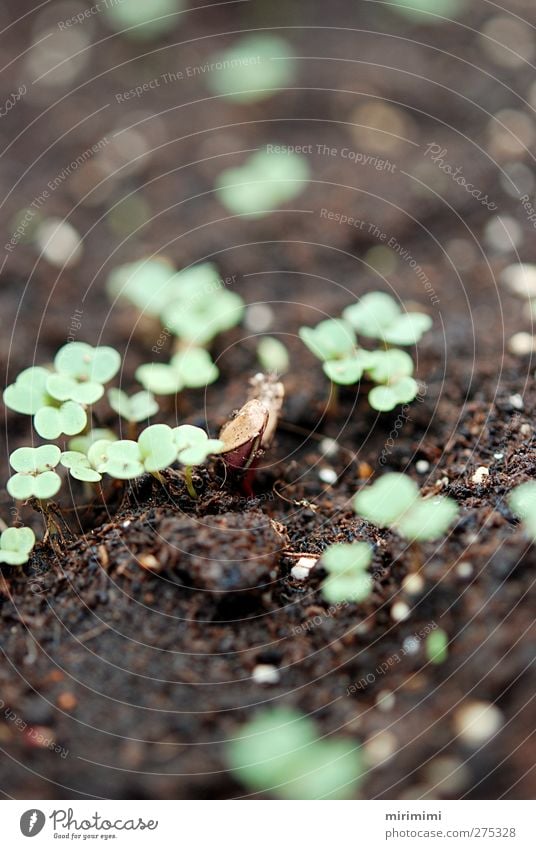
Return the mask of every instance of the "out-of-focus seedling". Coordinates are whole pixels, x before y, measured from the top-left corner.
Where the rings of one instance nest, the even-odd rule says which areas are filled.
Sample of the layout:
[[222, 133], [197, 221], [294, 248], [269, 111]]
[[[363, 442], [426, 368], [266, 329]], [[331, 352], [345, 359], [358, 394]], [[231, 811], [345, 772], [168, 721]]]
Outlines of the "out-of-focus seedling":
[[322, 594], [329, 603], [336, 604], [343, 602], [354, 602], [358, 603], [368, 598], [372, 590], [373, 584], [372, 578], [366, 571], [372, 561], [372, 551], [370, 546], [364, 542], [344, 543], [331, 545], [323, 552], [321, 562], [327, 571], [329, 575], [322, 585]]
[[260, 151], [251, 156], [242, 167], [231, 168], [222, 172], [216, 180], [216, 187], [221, 201], [232, 214], [254, 217], [263, 217], [300, 194], [309, 179], [309, 167], [306, 159], [301, 154]]
[[193, 348], [179, 352], [173, 356], [169, 364], [157, 363], [150, 363], [139, 366], [136, 372], [136, 378], [146, 390], [158, 395], [175, 395], [184, 388], [202, 388], [214, 382], [219, 377], [219, 372], [210, 355], [206, 350], [199, 348]]
[[281, 375], [285, 374], [289, 370], [290, 362], [289, 354], [286, 347], [281, 341], [274, 337], [266, 336], [259, 341], [257, 348], [257, 358], [262, 367], [265, 372]]
[[238, 780], [250, 790], [292, 800], [321, 799], [346, 799], [355, 795], [362, 778], [363, 766], [359, 750], [347, 739], [319, 738], [314, 722], [296, 711], [288, 708], [279, 707], [265, 710], [244, 725], [239, 736], [227, 743], [227, 758], [231, 769]]
[[34, 533], [30, 528], [24, 527], [17, 528], [11, 527], [3, 531], [0, 537], [0, 563], [4, 563], [10, 565], [22, 565], [27, 562], [35, 543], [35, 537]]
[[104, 428], [95, 428], [86, 434], [80, 435], [75, 437], [68, 442], [68, 447], [70, 451], [79, 452], [87, 455], [91, 446], [95, 443], [103, 440], [110, 442], [115, 441], [119, 438], [112, 430]]
[[108, 391], [108, 401], [112, 409], [122, 418], [132, 424], [141, 422], [150, 418], [158, 412], [159, 407], [152, 393], [148, 391], [141, 391], [131, 396], [119, 389], [113, 388]]
[[61, 451], [56, 445], [44, 445], [36, 448], [24, 447], [15, 450], [10, 456], [10, 464], [16, 473], [7, 481], [7, 491], [14, 498], [18, 500], [25, 500], [34, 497], [40, 501], [45, 501], [56, 495], [61, 486], [61, 478], [54, 470], [60, 461]]
[[459, 509], [455, 501], [447, 497], [422, 498], [415, 482], [405, 474], [390, 473], [383, 476], [371, 486], [367, 487], [358, 493], [354, 499], [354, 508], [357, 513], [378, 527], [386, 527], [396, 531], [411, 542], [434, 540], [441, 538], [458, 515]]
[[176, 26], [179, 19], [178, 13], [184, 8], [184, 0], [153, 0], [149, 3], [144, 3], [139, 0], [116, 0], [116, 2], [106, 2], [103, 6], [103, 12], [110, 26], [121, 33], [122, 37], [135, 41], [150, 41], [159, 37]]
[[427, 636], [426, 640], [425, 649], [427, 658], [431, 663], [439, 665], [443, 664], [447, 660], [448, 654], [448, 636], [444, 630], [438, 628], [434, 630]]
[[514, 515], [522, 521], [523, 527], [526, 534], [532, 541], [536, 542], [536, 482], [529, 481], [518, 486], [511, 491], [508, 497], [508, 503]]
[[234, 42], [230, 48], [215, 58], [216, 63], [223, 65], [219, 72], [209, 75], [209, 87], [214, 93], [224, 95], [229, 99], [241, 103], [249, 103], [263, 100], [274, 95], [274, 91], [289, 84], [292, 78], [294, 63], [290, 57], [294, 49], [288, 42], [270, 33], [258, 33], [244, 36]]
[[432, 319], [425, 313], [403, 311], [399, 305], [390, 295], [380, 292], [372, 292], [365, 295], [354, 304], [346, 308], [343, 312], [343, 318], [351, 324], [359, 335], [378, 339], [383, 342], [392, 345], [408, 346], [417, 344], [425, 332], [432, 327]]

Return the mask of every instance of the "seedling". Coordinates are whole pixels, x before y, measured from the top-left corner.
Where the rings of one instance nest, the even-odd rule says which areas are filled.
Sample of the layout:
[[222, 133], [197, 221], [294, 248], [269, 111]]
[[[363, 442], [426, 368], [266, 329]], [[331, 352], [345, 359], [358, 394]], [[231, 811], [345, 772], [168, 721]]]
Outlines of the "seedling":
[[102, 479], [102, 475], [95, 468], [86, 454], [76, 451], [62, 452], [60, 460], [61, 464], [68, 469], [72, 477], [80, 481], [92, 483], [98, 482]]
[[343, 317], [351, 324], [358, 334], [368, 337], [378, 339], [387, 344], [407, 346], [416, 344], [425, 332], [431, 328], [432, 320], [427, 314], [416, 312], [405, 312], [393, 298], [386, 293], [378, 292], [372, 292], [365, 295], [356, 303], [346, 308], [343, 312]]
[[448, 655], [448, 636], [444, 630], [438, 628], [430, 633], [427, 637], [425, 646], [427, 659], [432, 663], [439, 665], [444, 663], [447, 659]]
[[295, 153], [271, 153], [259, 151], [250, 157], [242, 167], [232, 168], [223, 171], [216, 180], [216, 186], [221, 201], [232, 214], [254, 217], [262, 217], [300, 194], [309, 178], [309, 167], [305, 157]]
[[141, 391], [129, 397], [125, 392], [119, 389], [113, 388], [108, 390], [108, 401], [112, 409], [122, 418], [132, 424], [138, 423], [148, 419], [159, 411], [159, 406], [151, 392], [147, 391]]
[[28, 561], [30, 553], [34, 546], [35, 542], [35, 537], [34, 533], [30, 528], [24, 527], [17, 528], [13, 527], [3, 531], [0, 537], [0, 563], [4, 563], [10, 565], [22, 565]]
[[[354, 385], [364, 376], [376, 384], [367, 394], [370, 407], [381, 412], [391, 411], [399, 404], [407, 404], [417, 396], [419, 389], [418, 383], [413, 377], [414, 366], [412, 358], [403, 350], [387, 347], [392, 343], [406, 345], [415, 344], [432, 324], [429, 316], [421, 313], [403, 313], [397, 303], [388, 294], [372, 292], [366, 295], [357, 303], [344, 310], [342, 319], [327, 319], [314, 328], [302, 327], [299, 332], [301, 339], [323, 364], [323, 369], [334, 385]], [[364, 336], [381, 339], [385, 348], [373, 351], [359, 347], [356, 331]]]
[[508, 497], [508, 502], [513, 513], [522, 521], [524, 529], [527, 535], [532, 541], [536, 542], [536, 483], [530, 481], [520, 485], [512, 490]]
[[188, 491], [192, 498], [197, 498], [197, 493], [194, 486], [192, 477], [193, 467], [204, 464], [211, 455], [220, 454], [224, 447], [223, 441], [216, 439], [209, 439], [208, 434], [201, 428], [189, 425], [183, 425], [173, 429], [173, 440], [177, 459], [185, 468], [185, 480]]
[[243, 299], [236, 293], [227, 290], [220, 279], [217, 267], [212, 263], [207, 262], [187, 268], [178, 272], [166, 259], [153, 259], [125, 265], [113, 270], [107, 285], [110, 296], [125, 298], [135, 305], [141, 313], [159, 317], [164, 328], [183, 342], [200, 347], [208, 345], [218, 334], [231, 328], [240, 322], [244, 309]]
[[5, 389], [3, 396], [6, 405], [17, 412], [34, 416], [34, 426], [38, 434], [46, 439], [55, 439], [64, 434], [71, 436], [82, 432], [87, 424], [86, 407], [98, 401], [104, 393], [103, 384], [109, 381], [118, 371], [121, 363], [120, 355], [112, 348], [104, 347], [95, 348], [83, 342], [73, 342], [61, 347], [54, 360], [55, 372], [38, 366], [26, 369], [17, 377], [16, 382]]
[[227, 744], [227, 757], [231, 768], [238, 780], [251, 791], [266, 793], [291, 800], [322, 799], [341, 799], [353, 797], [362, 779], [363, 767], [360, 752], [349, 740], [319, 738], [313, 721], [292, 709], [280, 707], [263, 711], [245, 725], [238, 736]]
[[288, 351], [284, 344], [274, 337], [265, 336], [259, 343], [257, 347], [257, 357], [264, 371], [271, 373], [282, 375], [289, 371], [290, 361]]
[[142, 3], [138, 0], [120, 0], [112, 3], [108, 0], [102, 8], [110, 26], [121, 33], [122, 37], [135, 41], [149, 41], [155, 39], [175, 26], [178, 20], [178, 14], [184, 6], [184, 0], [151, 0], [150, 4]]
[[118, 437], [111, 429], [95, 428], [86, 434], [77, 436], [70, 440], [68, 444], [69, 451], [79, 452], [87, 455], [91, 446], [98, 441], [107, 441], [109, 442], [116, 441]]
[[378, 527], [387, 527], [397, 531], [401, 535], [412, 542], [434, 540], [442, 537], [457, 516], [459, 509], [455, 501], [446, 497], [422, 498], [414, 481], [404, 474], [392, 473], [383, 476], [371, 486], [364, 489], [354, 497], [354, 511]]
[[344, 543], [331, 545], [324, 551], [321, 562], [329, 574], [322, 586], [322, 594], [329, 603], [334, 604], [346, 601], [359, 603], [369, 597], [373, 586], [372, 578], [366, 571], [372, 560], [372, 551], [370, 546], [362, 541], [354, 543]]
[[6, 406], [18, 413], [34, 416], [34, 426], [39, 435], [47, 439], [55, 439], [62, 434], [75, 435], [84, 429], [87, 423], [87, 416], [83, 407], [79, 404], [72, 401], [61, 402], [53, 397], [48, 390], [48, 381], [53, 375], [49, 370], [41, 367], [33, 367], [24, 370], [19, 374], [15, 382], [4, 390], [3, 399]]
[[169, 364], [155, 363], [145, 364], [139, 367], [136, 372], [136, 378], [149, 392], [153, 392], [157, 395], [171, 395], [176, 394], [184, 388], [202, 388], [218, 379], [219, 373], [208, 352], [201, 348], [193, 348], [174, 354]]
[[209, 77], [209, 85], [212, 91], [225, 96], [230, 100], [241, 103], [250, 103], [263, 100], [274, 95], [274, 90], [288, 85], [292, 77], [294, 62], [290, 57], [293, 49], [289, 43], [274, 35], [261, 33], [248, 35], [239, 39], [226, 51], [214, 59], [223, 68]]
[[52, 498], [60, 490], [61, 480], [58, 474], [54, 471], [60, 460], [61, 453], [59, 447], [52, 445], [44, 445], [37, 448], [23, 447], [16, 450], [10, 455], [10, 464], [16, 473], [7, 481], [7, 490], [11, 496], [19, 500], [25, 500], [33, 496], [42, 501]]

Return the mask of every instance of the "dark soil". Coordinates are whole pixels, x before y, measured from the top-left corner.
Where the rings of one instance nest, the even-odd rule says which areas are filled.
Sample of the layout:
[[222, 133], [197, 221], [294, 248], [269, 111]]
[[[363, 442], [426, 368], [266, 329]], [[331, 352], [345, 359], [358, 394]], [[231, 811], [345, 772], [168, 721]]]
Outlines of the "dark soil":
[[[81, 203], [72, 177], [47, 200], [45, 215], [67, 215], [85, 239], [82, 262], [60, 273], [24, 243], [6, 256], [0, 292], [0, 352], [8, 380], [34, 360], [44, 363], [67, 338], [75, 308], [84, 311], [79, 339], [113, 344], [125, 353], [125, 387], [158, 338], [158, 328], [142, 322], [122, 304], [111, 309], [103, 289], [107, 272], [115, 265], [154, 252], [166, 252], [179, 266], [211, 258], [249, 303], [269, 303], [275, 316], [270, 333], [281, 334], [293, 358], [277, 440], [261, 464], [251, 498], [225, 477], [219, 464], [197, 476], [198, 502], [191, 501], [177, 472], [166, 473], [165, 487], [145, 477], [127, 489], [109, 489], [103, 505], [75, 485], [61, 507], [70, 530], [64, 542], [38, 546], [27, 568], [4, 569], [0, 581], [0, 695], [1, 793], [14, 798], [228, 798], [246, 794], [226, 770], [224, 744], [261, 705], [286, 704], [314, 716], [321, 733], [337, 733], [363, 745], [369, 761], [361, 792], [364, 798], [528, 798], [534, 796], [534, 572], [536, 556], [508, 509], [505, 495], [536, 472], [534, 363], [506, 352], [512, 333], [530, 329], [522, 304], [497, 283], [497, 274], [518, 256], [489, 237], [485, 228], [497, 213], [519, 222], [521, 259], [535, 262], [534, 232], [518, 200], [505, 190], [501, 170], [512, 161], [533, 163], [529, 151], [506, 157], [490, 149], [495, 114], [504, 109], [532, 111], [524, 102], [533, 79], [525, 67], [499, 70], [481, 50], [478, 33], [491, 13], [485, 4], [472, 4], [465, 25], [413, 26], [374, 4], [337, 2], [326, 10], [259, 3], [195, 12], [150, 55], [116, 37], [93, 49], [78, 91], [40, 117], [69, 88], [50, 91], [37, 86], [0, 127], [3, 146], [23, 134], [1, 159], [4, 235], [13, 231], [12, 220], [68, 162], [104, 135], [161, 112], [141, 126], [155, 151], [99, 204]], [[343, 390], [335, 416], [324, 415], [329, 385], [297, 336], [299, 325], [335, 315], [357, 295], [387, 286], [433, 315], [434, 327], [415, 352], [424, 395], [404, 416], [375, 414], [366, 403], [366, 391]], [[325, 155], [310, 156], [314, 182], [290, 209], [255, 222], [229, 218], [211, 190], [216, 173], [272, 138], [287, 144], [323, 144], [375, 154], [374, 142], [352, 126], [355, 107], [381, 101], [402, 107], [408, 122], [404, 140], [386, 156], [397, 166], [393, 174]], [[206, 60], [231, 30], [284, 26], [300, 57], [297, 87], [251, 108], [210, 100], [201, 77], [159, 89], [127, 107], [112, 96], [160, 73]], [[356, 519], [350, 498], [374, 473], [408, 471], [427, 493], [447, 493], [461, 504], [460, 519], [443, 542], [422, 546], [419, 557], [396, 536]], [[248, 379], [257, 370], [255, 333], [239, 327], [217, 339], [214, 348], [222, 378], [205, 393], [186, 392], [160, 419], [206, 425], [213, 435], [246, 398]], [[368, 602], [329, 610], [319, 591], [323, 572], [317, 567], [304, 584], [289, 575], [297, 552], [320, 553], [329, 543], [360, 539], [374, 545], [374, 592]], [[386, 283], [370, 264], [378, 236], [321, 218], [322, 207], [366, 220], [397, 241], [424, 268], [439, 301], [433, 303], [416, 273], [401, 257]], [[455, 737], [455, 710], [472, 698], [496, 703], [505, 721], [493, 744], [472, 750]], [[144, 197], [156, 218], [123, 244], [106, 222], [107, 208], [133, 190]], [[446, 630], [452, 643], [445, 664], [429, 665], [422, 651], [406, 655], [384, 675], [377, 670], [431, 622]], [[431, 165], [423, 151], [432, 141], [448, 149], [448, 159], [499, 206], [494, 214]], [[5, 474], [9, 452], [29, 439], [28, 420], [5, 410]], [[5, 53], [9, 61], [31, 44], [31, 26], [26, 20], [14, 26]], [[258, 663], [274, 664], [281, 671], [278, 685], [259, 685], [250, 676]], [[1, 82], [7, 96], [19, 84], [24, 62], [16, 60]], [[424, 584], [417, 597], [402, 588], [403, 577], [418, 570]], [[393, 621], [391, 606], [402, 599], [410, 606], [408, 619]], [[338, 453], [322, 457], [322, 438], [337, 438]], [[389, 690], [396, 698], [389, 711], [377, 707], [378, 695]], [[518, 0], [514, 10], [536, 24], [533, 7]], [[335, 485], [323, 484], [318, 471], [328, 467], [338, 473]], [[19, 515], [40, 529], [40, 517], [24, 506]], [[15, 507], [4, 492], [1, 515], [7, 520]], [[73, 125], [105, 104], [110, 106], [76, 130]], [[480, 485], [471, 480], [480, 465], [490, 470]], [[11, 21], [22, 13], [21, 3], [9, 2]], [[470, 561], [473, 573], [462, 577], [457, 566]], [[418, 459], [430, 463], [427, 473], [416, 472]], [[98, 21], [95, 39], [110, 35]], [[370, 675], [364, 690], [351, 686]]]

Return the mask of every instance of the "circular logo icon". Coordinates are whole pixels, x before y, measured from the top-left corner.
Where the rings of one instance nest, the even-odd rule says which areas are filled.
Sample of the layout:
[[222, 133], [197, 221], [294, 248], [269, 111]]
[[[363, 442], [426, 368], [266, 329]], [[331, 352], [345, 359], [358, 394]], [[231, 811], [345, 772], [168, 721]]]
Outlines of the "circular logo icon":
[[20, 828], [23, 835], [27, 837], [33, 837], [39, 834], [42, 830], [45, 824], [46, 820], [45, 814], [41, 811], [37, 809], [31, 809], [22, 814], [20, 821]]

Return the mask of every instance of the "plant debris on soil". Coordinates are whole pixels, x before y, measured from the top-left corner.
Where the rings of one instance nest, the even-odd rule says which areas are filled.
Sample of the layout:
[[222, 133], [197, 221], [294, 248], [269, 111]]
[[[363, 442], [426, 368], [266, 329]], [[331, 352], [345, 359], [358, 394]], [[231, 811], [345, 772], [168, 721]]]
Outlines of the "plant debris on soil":
[[[173, 47], [173, 58], [135, 58], [139, 49], [114, 37], [114, 56], [95, 50], [91, 84], [44, 121], [39, 151], [105, 102], [112, 107], [50, 149], [6, 201], [4, 225], [88, 144], [148, 108], [168, 143], [154, 140], [149, 164], [129, 181], [162, 216], [124, 245], [102, 223], [85, 238], [83, 260], [60, 273], [22, 244], [8, 257], [1, 274], [1, 353], [6, 383], [34, 358], [46, 362], [69, 335], [75, 309], [82, 309], [80, 340], [114, 345], [126, 354], [124, 388], [159, 336], [159, 328], [143, 322], [123, 303], [110, 307], [105, 294], [106, 269], [165, 247], [178, 267], [209, 258], [230, 278], [247, 303], [270, 306], [272, 327], [290, 351], [291, 371], [283, 377], [285, 399], [273, 444], [260, 458], [251, 493], [226, 476], [221, 459], [194, 473], [197, 501], [189, 497], [179, 472], [166, 470], [163, 485], [148, 475], [96, 498], [75, 481], [61, 507], [65, 539], [37, 545], [26, 567], [0, 567], [0, 790], [14, 798], [229, 798], [249, 795], [229, 771], [224, 745], [261, 706], [283, 704], [313, 717], [321, 734], [341, 734], [363, 748], [366, 766], [360, 794], [364, 798], [532, 798], [535, 792], [534, 671], [535, 552], [506, 504], [509, 491], [536, 475], [534, 362], [508, 351], [507, 342], [516, 331], [530, 329], [521, 302], [496, 282], [514, 252], [482, 246], [492, 212], [448, 180], [435, 193], [417, 185], [427, 143], [440, 142], [476, 185], [520, 224], [524, 261], [536, 261], [532, 226], [497, 177], [496, 165], [477, 147], [497, 109], [520, 108], [516, 94], [530, 83], [523, 68], [504, 71], [505, 86], [468, 64], [486, 12], [475, 10], [470, 33], [449, 22], [438, 28], [416, 25], [407, 44], [399, 21], [386, 16], [372, 38], [377, 11], [362, 3], [360, 28], [342, 0], [310, 14], [289, 10], [284, 21], [304, 56], [360, 57], [358, 64], [309, 59], [299, 84], [257, 107], [246, 125], [242, 107], [217, 98], [208, 109], [201, 77], [125, 108], [110, 95], [175, 64], [186, 65], [209, 54], [209, 45]], [[383, 242], [369, 224], [397, 240], [424, 270], [436, 293], [436, 304], [404, 258], [387, 278], [400, 299], [430, 313], [435, 325], [416, 349], [417, 375], [426, 391], [402, 413], [378, 414], [367, 405], [367, 385], [340, 390], [336, 416], [326, 411], [330, 382], [297, 336], [299, 327], [336, 315], [355, 298], [384, 284], [364, 255]], [[389, 154], [397, 169], [388, 174], [335, 156], [312, 154], [313, 182], [291, 209], [258, 221], [227, 218], [210, 188], [232, 151], [260, 148], [269, 136], [285, 143], [368, 149], [351, 124], [351, 112], [375, 96], [402, 105], [409, 120], [408, 139]], [[460, 516], [444, 540], [412, 547], [391, 531], [377, 529], [354, 514], [351, 497], [373, 478], [387, 471], [407, 472], [424, 494], [448, 495], [460, 504]], [[161, 421], [205, 426], [213, 437], [247, 399], [249, 379], [258, 371], [255, 332], [239, 326], [217, 338], [213, 351], [222, 377], [204, 392], [186, 391], [161, 411]], [[373, 547], [373, 593], [363, 603], [328, 606], [320, 590], [325, 573], [318, 561], [302, 580], [291, 573], [300, 553], [318, 558], [328, 544], [360, 540]], [[10, 116], [9, 139], [23, 131], [17, 146], [1, 161], [4, 184], [10, 186], [36, 155], [35, 131], [25, 129], [42, 105], [32, 100]], [[503, 723], [492, 743], [472, 747], [459, 731], [459, 709], [469, 701], [494, 703]], [[165, 43], [248, 27], [244, 9], [227, 5], [207, 16], [200, 13]], [[422, 634], [431, 627], [444, 629], [450, 642], [444, 663], [429, 663]], [[27, 422], [7, 409], [3, 460], [28, 438]], [[74, 184], [70, 179], [54, 194], [46, 214], [65, 214], [73, 205]], [[84, 234], [112, 202], [95, 208], [82, 204], [72, 214]], [[368, 221], [366, 228], [347, 227], [320, 215], [325, 208]], [[278, 680], [260, 683], [253, 670], [262, 664], [277, 668]], [[8, 53], [25, 50], [30, 35], [18, 26]], [[18, 513], [39, 533], [41, 518], [25, 506]], [[260, 8], [258, 26], [274, 26], [274, 14]], [[13, 516], [13, 502], [3, 493], [2, 516]], [[448, 80], [450, 90], [439, 97], [434, 79]], [[378, 73], [375, 58], [388, 55], [390, 63]], [[15, 78], [7, 73], [2, 85], [12, 91]]]

